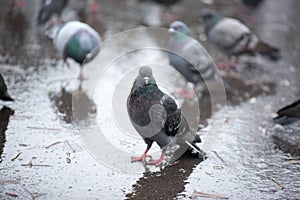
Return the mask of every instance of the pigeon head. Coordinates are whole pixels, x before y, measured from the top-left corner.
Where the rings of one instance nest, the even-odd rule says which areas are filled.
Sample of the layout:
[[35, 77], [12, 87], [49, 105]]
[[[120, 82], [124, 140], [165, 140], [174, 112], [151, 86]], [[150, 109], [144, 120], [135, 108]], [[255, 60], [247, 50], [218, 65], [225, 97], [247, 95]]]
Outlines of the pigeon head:
[[134, 84], [133, 89], [134, 90], [141, 88], [148, 88], [146, 87], [151, 86], [155, 85], [156, 87], [156, 82], [152, 74], [152, 70], [151, 68], [147, 66], [144, 66], [139, 69], [139, 73], [136, 79], [135, 80]]
[[189, 28], [188, 28], [186, 24], [180, 21], [175, 21], [171, 23], [169, 28], [169, 32], [172, 34], [178, 32], [182, 33], [188, 36], [191, 36], [191, 32]]
[[223, 17], [223, 16], [216, 12], [216, 11], [208, 9], [207, 9], [203, 10], [203, 11], [201, 16], [204, 21], [205, 27], [206, 25], [206, 30], [207, 32], [219, 22]]
[[141, 81], [143, 85], [155, 84], [156, 83], [152, 74], [152, 70], [151, 68], [147, 66], [144, 66], [140, 68], [139, 71], [138, 79], [140, 79], [140, 81]]

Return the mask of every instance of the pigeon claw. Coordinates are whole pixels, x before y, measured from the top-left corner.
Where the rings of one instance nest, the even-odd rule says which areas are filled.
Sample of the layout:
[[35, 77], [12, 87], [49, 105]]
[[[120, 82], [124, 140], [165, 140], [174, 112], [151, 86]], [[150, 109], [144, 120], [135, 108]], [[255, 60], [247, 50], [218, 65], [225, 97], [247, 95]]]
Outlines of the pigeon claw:
[[219, 63], [218, 62], [217, 67], [222, 70], [233, 68], [236, 68], [238, 64], [238, 62], [236, 59], [234, 62], [228, 61], [230, 60], [226, 60], [224, 61]]
[[149, 165], [162, 166], [162, 162], [164, 161], [164, 157], [157, 160], [154, 160], [147, 163]]
[[146, 158], [149, 157], [151, 160], [152, 158], [152, 156], [150, 155], [146, 155], [142, 154], [144, 155], [137, 157], [132, 157], [131, 159], [131, 163], [136, 162], [146, 162]]
[[154, 160], [147, 163], [149, 165], [162, 166], [162, 163], [165, 159], [165, 153], [162, 153], [159, 159], [158, 160]]

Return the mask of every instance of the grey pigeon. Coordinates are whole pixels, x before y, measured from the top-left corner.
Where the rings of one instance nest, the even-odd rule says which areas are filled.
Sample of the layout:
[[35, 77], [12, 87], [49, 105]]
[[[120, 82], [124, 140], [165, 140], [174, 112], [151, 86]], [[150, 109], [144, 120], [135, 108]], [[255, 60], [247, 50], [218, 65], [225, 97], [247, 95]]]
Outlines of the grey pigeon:
[[8, 93], [6, 84], [2, 75], [0, 73], [0, 100], [7, 101], [14, 101], [14, 100]]
[[299, 120], [300, 118], [300, 99], [291, 104], [284, 107], [277, 111], [278, 116], [273, 119], [274, 123], [277, 123], [283, 125], [287, 125], [294, 122]]
[[62, 12], [66, 6], [68, 2], [68, 0], [42, 0], [42, 4], [39, 11], [37, 19], [37, 25], [40, 26], [45, 24], [50, 20], [52, 16], [56, 14], [59, 17], [61, 17]]
[[82, 69], [82, 65], [90, 61], [96, 57], [100, 49], [101, 36], [90, 26], [88, 24], [77, 21], [70, 21], [58, 27], [54, 28], [52, 35], [54, 45], [58, 52], [63, 58], [66, 63], [66, 58], [71, 58], [81, 65], [81, 70], [79, 78], [83, 79]]
[[173, 139], [179, 135], [190, 135], [189, 141], [193, 148], [198, 149], [198, 147], [192, 142], [201, 142], [199, 135], [194, 136], [191, 132], [185, 118], [181, 115], [181, 111], [172, 97], [162, 92], [158, 87], [152, 73], [152, 69], [147, 66], [139, 68], [139, 74], [135, 80], [129, 96], [127, 100], [127, 107], [129, 116], [132, 124], [137, 131], [142, 137], [147, 145], [146, 149], [142, 156], [138, 157], [134, 157], [132, 161], [141, 161], [145, 163], [146, 157], [151, 157], [147, 155], [147, 153], [155, 141], [162, 149], [162, 153], [160, 159], [147, 163], [160, 165], [164, 159], [164, 157], [167, 147], [172, 143]]
[[233, 18], [225, 17], [216, 12], [212, 10], [205, 10], [202, 15], [205, 24], [206, 32], [209, 41], [212, 43], [227, 55], [231, 57], [237, 57], [243, 54], [247, 54], [254, 55], [257, 53], [267, 57], [271, 60], [275, 61], [281, 58], [280, 53], [278, 49], [267, 44], [262, 41], [244, 24], [238, 20]]
[[171, 23], [169, 29], [170, 34], [170, 38], [168, 46], [170, 53], [168, 54], [169, 60], [170, 65], [171, 65], [184, 76], [187, 81], [192, 83], [196, 85], [205, 81], [204, 80], [214, 79], [215, 77], [214, 63], [202, 45], [196, 40], [192, 38], [192, 35], [190, 30], [185, 23], [180, 21], [176, 21]]

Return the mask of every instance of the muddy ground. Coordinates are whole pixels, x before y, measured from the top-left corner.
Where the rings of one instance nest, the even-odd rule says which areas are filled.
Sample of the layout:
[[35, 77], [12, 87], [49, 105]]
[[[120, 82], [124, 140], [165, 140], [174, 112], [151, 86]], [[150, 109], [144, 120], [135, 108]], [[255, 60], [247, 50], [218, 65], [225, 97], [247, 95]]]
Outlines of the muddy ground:
[[[199, 18], [203, 7], [213, 8], [228, 16], [233, 16], [245, 21], [263, 40], [280, 48], [284, 59], [276, 63], [271, 62], [259, 57], [246, 63], [248, 58], [243, 58], [234, 75], [224, 77], [227, 87], [226, 106], [222, 106], [213, 112], [206, 107], [210, 97], [204, 95], [200, 102], [201, 122], [205, 127], [200, 132], [205, 145], [201, 146], [207, 152], [207, 159], [203, 161], [196, 157], [184, 156], [176, 163], [161, 170], [155, 167], [145, 167], [138, 163], [130, 163], [130, 156], [140, 154], [146, 146], [137, 135], [117, 136], [113, 124], [118, 122], [119, 129], [131, 127], [127, 120], [119, 120], [127, 117], [126, 113], [122, 112], [124, 100], [114, 108], [120, 111], [110, 119], [110, 94], [126, 100], [133, 75], [128, 75], [117, 84], [113, 82], [127, 70], [112, 70], [113, 76], [108, 75], [105, 91], [99, 95], [92, 88], [98, 82], [95, 78], [101, 71], [100, 67], [103, 60], [97, 58], [85, 67], [85, 73], [88, 79], [83, 83], [83, 91], [77, 91], [79, 66], [70, 60], [71, 67], [67, 68], [58, 57], [49, 39], [45, 36], [42, 28], [37, 28], [35, 22], [39, 5], [38, 0], [25, 0], [25, 7], [20, 11], [12, 9], [6, 1], [0, 1], [0, 70], [6, 80], [11, 94], [17, 101], [10, 103], [1, 102], [0, 121], [0, 199], [184, 199], [220, 198], [239, 199], [299, 199], [300, 178], [299, 173], [299, 122], [287, 127], [275, 126], [271, 120], [277, 109], [299, 98], [299, 63], [300, 45], [298, 15], [300, 4], [299, 0], [265, 0], [258, 9], [248, 11], [237, 1], [232, 0], [216, 1], [182, 1], [172, 7], [172, 12], [181, 20], [185, 21], [191, 28], [195, 37], [201, 41], [216, 62], [223, 60], [224, 56], [207, 42], [203, 36], [203, 27]], [[167, 27], [168, 23], [159, 19], [160, 6], [150, 3], [139, 3], [134, 0], [99, 0], [100, 14], [93, 16], [86, 15], [73, 0], [63, 15], [65, 20], [80, 19], [91, 24], [109, 44], [106, 63], [110, 61], [111, 54], [131, 46], [148, 43], [160, 43], [159, 39], [146, 36], [141, 38], [128, 38], [120, 47], [118, 42], [113, 43], [111, 38], [118, 33], [135, 28], [152, 26]], [[156, 52], [147, 51], [135, 54], [138, 58], [137, 63], [151, 62], [157, 59], [164, 63], [165, 57]], [[159, 157], [159, 149], [155, 146], [152, 154]], [[120, 92], [110, 93], [115, 87], [121, 88]], [[183, 105], [192, 106], [190, 102], [185, 101]], [[253, 14], [257, 18], [250, 24]], [[127, 63], [133, 61], [128, 57]]]

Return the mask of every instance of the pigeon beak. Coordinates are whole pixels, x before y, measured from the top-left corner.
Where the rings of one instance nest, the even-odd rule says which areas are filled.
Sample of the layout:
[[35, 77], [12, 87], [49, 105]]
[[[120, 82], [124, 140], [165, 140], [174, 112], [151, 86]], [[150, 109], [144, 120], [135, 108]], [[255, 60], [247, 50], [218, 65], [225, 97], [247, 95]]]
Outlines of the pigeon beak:
[[174, 33], [175, 31], [175, 29], [171, 27], [171, 28], [168, 29], [169, 33]]
[[149, 83], [149, 77], [144, 77], [145, 84], [148, 85]]

